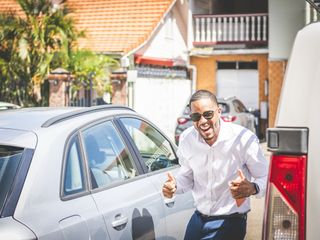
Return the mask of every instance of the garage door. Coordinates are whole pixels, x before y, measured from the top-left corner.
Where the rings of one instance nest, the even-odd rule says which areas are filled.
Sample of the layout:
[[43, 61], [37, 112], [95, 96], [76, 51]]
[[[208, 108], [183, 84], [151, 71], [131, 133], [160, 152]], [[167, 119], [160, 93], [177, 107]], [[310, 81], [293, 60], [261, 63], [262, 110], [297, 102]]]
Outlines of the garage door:
[[217, 97], [221, 97], [236, 96], [244, 103], [247, 108], [251, 108], [258, 109], [259, 107], [259, 81], [258, 70], [252, 69], [218, 69], [217, 72]]

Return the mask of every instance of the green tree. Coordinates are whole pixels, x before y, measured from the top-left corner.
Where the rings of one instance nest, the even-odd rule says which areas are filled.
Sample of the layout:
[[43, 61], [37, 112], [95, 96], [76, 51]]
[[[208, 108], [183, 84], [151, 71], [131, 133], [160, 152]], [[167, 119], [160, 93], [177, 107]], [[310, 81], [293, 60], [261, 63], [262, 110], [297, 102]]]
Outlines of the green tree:
[[50, 0], [17, 0], [23, 11], [25, 16], [20, 17], [11, 13], [0, 15], [0, 98], [8, 101], [15, 102], [21, 105], [42, 105], [46, 102], [41, 98], [41, 88], [50, 70], [59, 67], [63, 67], [77, 77], [77, 82], [86, 82], [90, 73], [95, 73], [94, 82], [98, 91], [100, 86], [104, 84], [106, 80], [107, 71], [103, 72], [102, 70], [108, 70], [108, 65], [111, 67], [117, 65], [113, 59], [105, 56], [99, 56], [89, 51], [76, 50], [76, 40], [80, 37], [84, 37], [84, 33], [76, 31], [73, 21], [68, 15], [70, 12], [66, 6], [55, 7]]
[[90, 80], [93, 84], [93, 87], [96, 91], [99, 96], [102, 96], [105, 91], [110, 91], [109, 76], [112, 70], [119, 67], [119, 62], [112, 58], [104, 55], [99, 55], [95, 54], [91, 51], [87, 50], [79, 50], [72, 53], [70, 59], [69, 71], [74, 73], [75, 81], [72, 87], [73, 92], [77, 91], [82, 87], [90, 88]]
[[1, 79], [0, 90], [0, 94], [1, 100], [5, 100], [21, 103], [24, 99], [29, 98], [30, 83], [28, 81], [28, 76], [27, 72], [26, 65], [20, 56], [18, 49], [20, 44], [19, 39], [21, 39], [23, 34], [23, 30], [25, 22], [15, 17], [11, 12], [6, 15], [1, 15], [0, 18], [0, 75]]
[[[41, 104], [41, 100], [40, 87], [49, 71], [50, 65], [55, 52], [62, 51], [66, 51], [71, 47], [67, 46], [76, 39], [77, 35], [73, 25], [72, 19], [67, 17], [69, 10], [66, 8], [55, 8], [49, 0], [17, 0], [26, 17], [19, 17], [11, 13], [2, 15], [0, 19], [1, 53], [0, 65], [1, 75], [5, 80], [1, 90], [1, 96], [6, 95], [6, 99], [16, 102], [22, 105], [32, 103], [36, 105]], [[8, 88], [12, 91], [6, 91]], [[8, 87], [13, 86], [13, 88]]]

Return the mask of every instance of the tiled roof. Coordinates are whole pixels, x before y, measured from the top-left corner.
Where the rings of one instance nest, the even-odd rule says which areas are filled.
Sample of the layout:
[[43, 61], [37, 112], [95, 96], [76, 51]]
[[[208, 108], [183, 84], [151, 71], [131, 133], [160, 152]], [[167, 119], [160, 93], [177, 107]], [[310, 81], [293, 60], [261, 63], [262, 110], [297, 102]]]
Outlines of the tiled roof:
[[1, 0], [0, 3], [0, 13], [11, 12], [16, 13], [21, 16], [23, 16], [24, 15], [21, 9], [19, 4], [14, 0]]
[[174, 1], [175, 0], [94, 0], [88, 1], [71, 0], [67, 0], [68, 6], [74, 11], [73, 16], [79, 29], [86, 30], [86, 41], [80, 41], [80, 47], [87, 47], [98, 52], [121, 52], [126, 53], [136, 48], [146, 41], [150, 36], [153, 30]]
[[[72, 11], [71, 16], [74, 18], [76, 26], [79, 30], [85, 30], [86, 37], [78, 42], [81, 48], [88, 48], [96, 52], [127, 53], [132, 50], [135, 49], [148, 40], [156, 26], [175, 1], [176, 0], [80, 0], [67, 0], [66, 3]], [[1, 0], [0, 8], [0, 12], [20, 9], [15, 0]]]

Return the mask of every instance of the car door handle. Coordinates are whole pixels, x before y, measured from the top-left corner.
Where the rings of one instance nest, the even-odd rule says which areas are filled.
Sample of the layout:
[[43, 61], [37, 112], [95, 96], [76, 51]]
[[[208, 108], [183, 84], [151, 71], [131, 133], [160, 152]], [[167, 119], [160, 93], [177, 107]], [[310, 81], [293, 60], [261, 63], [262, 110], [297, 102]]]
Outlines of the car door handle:
[[122, 230], [126, 225], [128, 221], [128, 218], [127, 217], [120, 214], [118, 214], [115, 216], [115, 220], [112, 223], [112, 227], [116, 229], [117, 230]]
[[164, 201], [167, 207], [172, 208], [174, 205], [175, 201], [175, 197], [171, 197], [173, 198], [164, 198]]

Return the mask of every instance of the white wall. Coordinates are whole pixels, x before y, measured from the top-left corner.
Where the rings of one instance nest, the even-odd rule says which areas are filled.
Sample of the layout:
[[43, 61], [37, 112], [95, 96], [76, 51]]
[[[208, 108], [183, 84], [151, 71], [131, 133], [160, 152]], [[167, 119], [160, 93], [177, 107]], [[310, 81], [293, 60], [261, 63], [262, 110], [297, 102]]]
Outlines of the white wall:
[[304, 26], [305, 16], [305, 0], [269, 0], [269, 60], [276, 59], [274, 60], [283, 59], [288, 59], [296, 33]]
[[138, 78], [134, 84], [134, 109], [139, 113], [146, 117], [155, 124], [174, 142], [174, 132], [178, 118], [182, 113], [189, 98], [191, 93], [191, 82], [187, 79], [168, 79], [146, 78]]
[[177, 1], [172, 9], [163, 20], [157, 30], [152, 37], [144, 47], [135, 53], [148, 57], [172, 59], [176, 59], [180, 60], [185, 63], [187, 60], [187, 14], [188, 9], [186, 5], [185, 1]]

